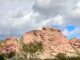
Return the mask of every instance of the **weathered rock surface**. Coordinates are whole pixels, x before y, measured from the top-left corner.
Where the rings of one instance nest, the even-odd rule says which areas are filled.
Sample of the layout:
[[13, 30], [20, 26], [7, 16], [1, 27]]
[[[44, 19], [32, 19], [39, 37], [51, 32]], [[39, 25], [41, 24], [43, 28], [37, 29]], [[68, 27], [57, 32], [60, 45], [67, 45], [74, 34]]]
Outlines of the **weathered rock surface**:
[[71, 44], [76, 47], [79, 48], [80, 48], [80, 40], [79, 40], [75, 37], [73, 38], [69, 41], [70, 43]]
[[2, 42], [0, 42], [0, 52], [7, 54], [12, 53], [10, 52], [15, 52], [21, 54], [22, 57], [22, 54], [20, 53], [23, 53], [22, 48], [22, 43], [27, 44], [31, 43], [40, 42], [43, 44], [43, 48], [42, 52], [39, 52], [35, 53], [35, 57], [43, 59], [48, 58], [52, 58], [50, 57], [54, 58], [52, 57], [56, 55], [59, 53], [63, 53], [67, 55], [68, 56], [77, 56], [77, 54], [80, 54], [80, 40], [79, 40], [76, 38], [74, 38], [69, 41], [66, 37], [66, 36], [63, 35], [60, 30], [51, 28], [49, 27], [44, 27], [40, 30], [33, 30], [24, 34], [22, 37], [21, 41], [18, 41], [18, 39], [12, 36], [7, 38]]
[[4, 53], [8, 54], [12, 52], [19, 52], [19, 45], [16, 38], [11, 36], [11, 37], [6, 38], [3, 43], [4, 45], [2, 51], [2, 53]]
[[28, 44], [32, 42], [32, 43], [36, 41], [37, 42], [42, 42], [44, 51], [44, 55], [47, 55], [45, 54], [50, 55], [56, 53], [64, 53], [69, 55], [69, 53], [72, 54], [70, 53], [75, 53], [74, 49], [72, 47], [69, 43], [68, 39], [60, 32], [60, 30], [49, 28], [51, 27], [43, 27], [43, 29], [41, 30], [35, 30], [28, 32], [23, 35], [23, 39], [22, 39], [25, 44]]
[[72, 45], [72, 46], [76, 52], [76, 53], [80, 54], [80, 40], [75, 37], [73, 38], [68, 42]]

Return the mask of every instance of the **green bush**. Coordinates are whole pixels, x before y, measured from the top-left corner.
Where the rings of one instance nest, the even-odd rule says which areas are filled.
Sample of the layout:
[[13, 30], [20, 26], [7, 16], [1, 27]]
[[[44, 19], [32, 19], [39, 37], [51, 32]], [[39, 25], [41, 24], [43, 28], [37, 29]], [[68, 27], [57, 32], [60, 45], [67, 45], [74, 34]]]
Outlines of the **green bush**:
[[78, 57], [69, 57], [61, 53], [56, 56], [56, 60], [80, 60], [80, 59], [79, 55]]
[[6, 54], [7, 59], [8, 58], [11, 58], [16, 55], [15, 52], [10, 52], [12, 53]]
[[57, 60], [55, 59], [43, 59], [46, 60]]
[[29, 53], [34, 53], [38, 51], [40, 51], [44, 48], [41, 46], [43, 46], [41, 42], [34, 42], [36, 43], [31, 43], [27, 45], [25, 44], [23, 44], [22, 48], [24, 52]]
[[4, 55], [2, 54], [0, 54], [0, 60], [6, 60]]
[[30, 58], [27, 60], [41, 60], [43, 59], [37, 58]]
[[66, 60], [67, 58], [64, 54], [60, 53], [56, 56], [56, 60]]

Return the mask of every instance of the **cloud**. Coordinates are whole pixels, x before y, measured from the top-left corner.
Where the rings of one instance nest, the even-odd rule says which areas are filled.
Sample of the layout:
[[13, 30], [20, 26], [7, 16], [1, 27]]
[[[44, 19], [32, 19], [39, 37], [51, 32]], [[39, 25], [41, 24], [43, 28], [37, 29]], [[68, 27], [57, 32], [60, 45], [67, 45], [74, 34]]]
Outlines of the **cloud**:
[[62, 16], [59, 15], [55, 17], [53, 21], [55, 24], [59, 25], [63, 25], [63, 23], [65, 23]]
[[71, 32], [70, 31], [70, 35], [76, 35], [80, 34], [80, 25], [79, 27], [75, 27], [77, 28]]
[[68, 25], [66, 24], [70, 24], [78, 26], [80, 25], [79, 21], [80, 23], [80, 14], [79, 10], [80, 12], [80, 7], [77, 7], [77, 8], [71, 11], [69, 15], [68, 15], [64, 18], [66, 22], [65, 24]]
[[80, 26], [78, 27], [76, 27], [73, 31], [69, 32], [68, 29], [64, 29], [62, 32], [64, 36], [65, 35], [67, 37], [69, 38], [67, 39], [70, 39], [74, 37], [76, 37], [80, 39]]
[[[28, 1], [24, 0], [19, 0], [21, 1], [17, 0], [12, 1], [10, 0], [5, 1], [7, 0], [1, 0], [0, 3], [1, 3], [0, 6], [0, 35], [18, 35], [22, 34], [23, 30], [24, 29], [20, 29], [26, 24], [23, 23], [27, 21], [26, 20], [22, 20], [22, 19], [26, 14], [28, 16], [27, 19], [29, 18], [29, 14], [31, 14], [26, 12], [30, 12], [32, 9], [33, 4], [31, 0], [26, 0]], [[28, 5], [29, 5], [29, 6], [28, 7]]]
[[0, 30], [1, 28], [0, 33], [2, 35], [7, 35], [5, 36], [12, 35], [21, 35], [25, 32], [35, 29], [37, 29], [43, 26], [45, 21], [41, 20], [46, 18], [43, 17], [45, 16], [42, 16], [38, 13], [37, 12], [35, 13], [31, 10], [32, 11], [27, 12], [29, 11], [25, 12], [24, 10], [22, 11], [20, 12], [22, 13], [19, 13], [20, 14], [22, 15], [18, 15], [18, 13], [18, 12], [15, 13], [15, 16], [12, 12], [11, 15], [10, 15], [5, 19], [7, 20], [1, 20], [2, 24], [0, 24]]
[[79, 10], [80, 12], [79, 0], [15, 0], [13, 1], [9, 0], [5, 1], [7, 0], [1, 0], [0, 5], [0, 35], [22, 35], [23, 33], [31, 30], [40, 28], [46, 25], [48, 26], [52, 26], [52, 27], [60, 29], [64, 34], [64, 35], [68, 36], [68, 33], [70, 33], [70, 35], [73, 35], [73, 33], [78, 33], [78, 32], [74, 30], [76, 32], [71, 33], [73, 32], [69, 32], [66, 30], [66, 26], [69, 25], [75, 25], [79, 28], [76, 30], [79, 30], [80, 22], [79, 24], [80, 20], [80, 15]]
[[68, 30], [66, 28], [63, 32], [62, 30], [63, 35], [68, 36], [69, 34]]
[[50, 6], [50, 4], [52, 0], [46, 0], [48, 1], [44, 0], [35, 0], [36, 5], [40, 7], [41, 7], [45, 8], [43, 7], [48, 8], [46, 7]]
[[33, 10], [36, 12], [38, 12], [43, 15], [47, 17], [45, 18], [49, 18], [52, 17], [50, 18], [57, 16], [57, 15], [64, 16], [64, 20], [65, 24], [63, 25], [76, 24], [74, 25], [79, 25], [80, 20], [79, 16], [80, 18], [80, 15], [79, 10], [80, 12], [79, 0], [47, 0], [45, 3], [45, 0], [36, 0], [34, 6], [33, 5]]
[[36, 0], [35, 3], [34, 8], [33, 6], [34, 11], [40, 12], [42, 14], [48, 17], [49, 16], [54, 16], [59, 14], [63, 15], [66, 14], [64, 15], [70, 14], [67, 12], [69, 12], [73, 9], [75, 8], [75, 3], [76, 5], [77, 0], [46, 0], [48, 1], [42, 0]]

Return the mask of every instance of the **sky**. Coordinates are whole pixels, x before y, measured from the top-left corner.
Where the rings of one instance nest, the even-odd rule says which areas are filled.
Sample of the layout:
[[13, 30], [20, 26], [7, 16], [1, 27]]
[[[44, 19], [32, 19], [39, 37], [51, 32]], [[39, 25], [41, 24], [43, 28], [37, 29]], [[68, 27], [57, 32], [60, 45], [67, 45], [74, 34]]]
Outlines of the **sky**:
[[36, 29], [39, 29], [45, 26], [52, 26], [50, 27], [55, 28], [60, 29], [63, 34], [69, 39], [73, 38], [74, 37], [78, 37], [76, 38], [80, 39], [80, 0], [0, 0], [0, 39], [3, 39], [4, 37], [11, 36], [11, 35], [14, 36], [21, 36], [26, 32]]

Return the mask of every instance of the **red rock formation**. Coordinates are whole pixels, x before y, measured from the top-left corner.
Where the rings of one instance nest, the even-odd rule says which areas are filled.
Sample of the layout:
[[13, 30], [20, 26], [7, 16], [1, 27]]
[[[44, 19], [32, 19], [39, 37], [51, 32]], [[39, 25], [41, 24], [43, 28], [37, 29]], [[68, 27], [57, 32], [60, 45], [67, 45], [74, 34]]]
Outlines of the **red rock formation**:
[[76, 38], [72, 38], [69, 42], [77, 53], [80, 53], [80, 40], [79, 40], [75, 37]]
[[40, 40], [43, 44], [43, 46], [44, 52], [49, 53], [65, 53], [69, 52], [67, 53], [74, 52], [75, 52], [69, 43], [67, 38], [59, 31], [61, 30], [54, 29], [47, 27], [43, 27], [43, 29], [41, 30], [35, 30], [28, 32], [23, 35], [23, 39], [22, 39], [25, 44], [29, 44], [29, 43], [33, 42], [37, 41], [35, 42], [40, 42]]
[[2, 53], [7, 53], [8, 54], [12, 52], [19, 52], [19, 46], [16, 38], [14, 37], [10, 37], [6, 38], [4, 42], [3, 41], [4, 45], [2, 51]]
[[75, 37], [69, 41], [71, 45], [76, 46], [74, 47], [80, 48], [80, 40], [79, 40]]

